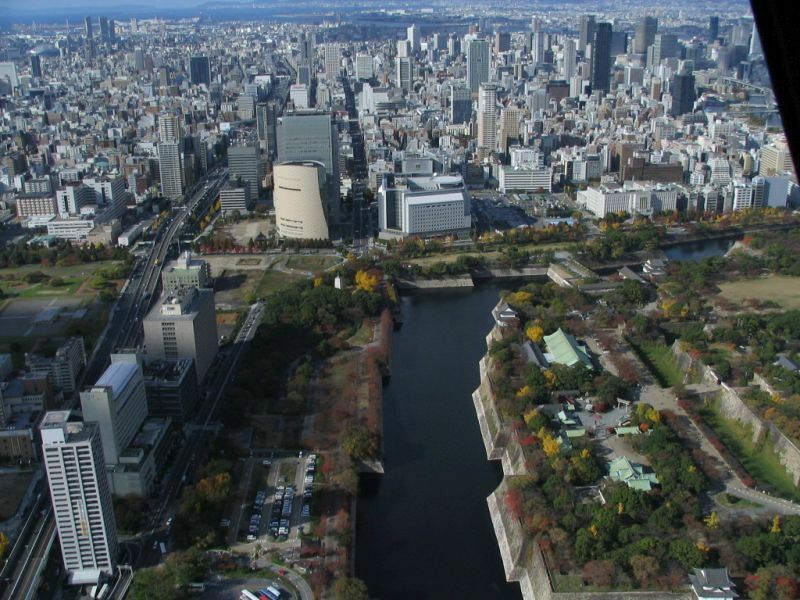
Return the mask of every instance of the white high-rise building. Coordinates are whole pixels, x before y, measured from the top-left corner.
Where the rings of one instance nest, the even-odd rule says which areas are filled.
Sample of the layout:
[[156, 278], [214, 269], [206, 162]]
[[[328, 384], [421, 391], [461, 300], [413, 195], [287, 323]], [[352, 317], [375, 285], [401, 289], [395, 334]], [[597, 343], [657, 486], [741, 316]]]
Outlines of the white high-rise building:
[[309, 108], [309, 89], [307, 85], [303, 84], [290, 85], [290, 98], [297, 109], [305, 109]]
[[477, 145], [490, 151], [495, 151], [496, 141], [496, 100], [497, 86], [493, 84], [481, 84], [479, 92], [477, 118]]
[[118, 551], [117, 531], [106, 472], [99, 425], [95, 423], [70, 421], [70, 411], [55, 411], [46, 413], [40, 426], [43, 457], [48, 478], [51, 499], [64, 565], [70, 584], [77, 585], [95, 584], [114, 573]]
[[481, 84], [489, 81], [489, 75], [491, 60], [489, 40], [484, 39], [470, 39], [467, 43], [466, 51], [467, 59], [467, 69], [466, 78], [467, 86], [473, 94], [478, 93]]
[[159, 115], [158, 121], [159, 133], [159, 140], [162, 142], [174, 142], [179, 140], [181, 136], [180, 124], [176, 115], [163, 113], [163, 114]]
[[183, 164], [181, 159], [180, 144], [176, 141], [160, 142], [158, 146], [161, 192], [164, 197], [170, 199], [175, 199], [179, 197], [183, 194]]
[[566, 38], [563, 45], [562, 68], [561, 72], [564, 79], [568, 80], [575, 75], [576, 63], [576, 41], [572, 38]]
[[147, 416], [147, 405], [142, 370], [133, 354], [130, 360], [114, 360], [93, 386], [80, 393], [81, 406], [85, 421], [98, 422], [100, 429], [104, 455], [107, 464], [111, 465], [117, 463], [123, 451], [128, 447]]

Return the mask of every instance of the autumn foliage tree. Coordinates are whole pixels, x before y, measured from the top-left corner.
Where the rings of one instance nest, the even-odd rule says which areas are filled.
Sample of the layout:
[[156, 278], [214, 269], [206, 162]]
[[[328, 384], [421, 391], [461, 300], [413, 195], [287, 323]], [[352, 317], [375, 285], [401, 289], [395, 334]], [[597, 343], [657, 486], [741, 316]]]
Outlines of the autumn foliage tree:
[[376, 274], [372, 274], [363, 270], [357, 270], [355, 277], [356, 288], [369, 293], [373, 293], [376, 291], [379, 284], [379, 278]]

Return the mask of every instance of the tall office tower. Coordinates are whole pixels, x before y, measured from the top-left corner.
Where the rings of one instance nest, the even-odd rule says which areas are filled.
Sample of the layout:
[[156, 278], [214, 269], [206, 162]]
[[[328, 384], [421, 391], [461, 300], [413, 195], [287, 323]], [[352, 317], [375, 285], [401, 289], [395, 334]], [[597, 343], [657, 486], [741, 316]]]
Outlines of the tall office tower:
[[355, 58], [355, 70], [356, 78], [360, 80], [370, 80], [374, 75], [374, 63], [373, 58], [370, 54], [362, 53], [358, 53]]
[[324, 50], [324, 65], [326, 77], [329, 81], [333, 81], [339, 78], [341, 70], [341, 47], [336, 44], [328, 44]]
[[103, 17], [101, 16], [99, 20], [100, 30], [100, 38], [102, 42], [107, 43], [109, 42], [109, 25], [107, 17]]
[[663, 59], [679, 56], [679, 47], [677, 35], [673, 34], [656, 34], [653, 45], [648, 50], [647, 63], [651, 70], [658, 66]]
[[763, 56], [763, 52], [759, 33], [755, 21], [753, 23], [751, 36], [750, 41], [749, 54], [749, 58], [754, 58], [759, 56]]
[[411, 71], [412, 69], [411, 58], [399, 56], [395, 58], [395, 85], [399, 88], [406, 92], [410, 92], [412, 81]]
[[410, 57], [411, 53], [411, 47], [410, 43], [407, 39], [397, 40], [397, 57], [406, 58]]
[[103, 453], [99, 426], [95, 423], [70, 421], [70, 411], [52, 411], [45, 414], [40, 426], [43, 457], [47, 474], [52, 505], [65, 569], [70, 585], [96, 585], [103, 578], [113, 576], [118, 552], [117, 532]]
[[545, 42], [544, 44], [546, 34], [539, 32], [535, 32], [531, 34], [531, 56], [533, 63], [538, 66], [544, 63]]
[[469, 122], [472, 116], [472, 103], [470, 90], [462, 85], [455, 85], [451, 84], [450, 89], [450, 120], [452, 124], [457, 124]]
[[39, 54], [35, 54], [30, 57], [31, 69], [31, 73], [33, 77], [38, 78], [42, 78], [41, 62], [41, 58]]
[[92, 21], [90, 16], [86, 16], [84, 20], [85, 26], [85, 34], [87, 41], [93, 39], [93, 26]]
[[316, 161], [303, 161], [299, 162], [283, 162], [274, 167], [274, 199], [277, 231], [281, 237], [299, 239], [329, 239], [326, 204], [326, 178], [324, 165]]
[[263, 142], [266, 142], [265, 146], [268, 154], [273, 158], [276, 154], [277, 150], [276, 129], [276, 107], [274, 103], [259, 103], [256, 107], [256, 116], [258, 139]]
[[80, 393], [80, 400], [84, 420], [88, 422], [96, 422], [99, 426], [104, 456], [106, 465], [114, 465], [119, 462], [120, 456], [133, 440], [147, 416], [147, 405], [142, 370], [135, 355], [112, 355], [112, 362], [95, 384]]
[[181, 144], [177, 141], [169, 141], [158, 143], [159, 167], [161, 187], [161, 192], [164, 197], [170, 199], [175, 199], [179, 197], [183, 194], [183, 184], [184, 180], [182, 159], [181, 158]]
[[533, 32], [537, 32], [541, 31], [541, 20], [540, 18], [536, 16], [532, 16], [531, 19], [531, 31]]
[[138, 47], [134, 49], [134, 67], [137, 71], [141, 72], [145, 70], [145, 65], [144, 52], [142, 48]]
[[452, 58], [458, 56], [461, 52], [461, 41], [459, 37], [454, 34], [450, 34], [447, 43], [448, 56]]
[[595, 25], [595, 31], [591, 51], [591, 81], [593, 90], [601, 90], [608, 93], [610, 87], [611, 53], [612, 24], [607, 22], [602, 22]]
[[115, 19], [109, 19], [108, 24], [108, 41], [112, 44], [116, 42], [116, 38]]
[[179, 120], [177, 116], [173, 114], [161, 113], [158, 118], [159, 136], [159, 140], [162, 142], [172, 142], [180, 140], [182, 136]]
[[285, 115], [277, 119], [278, 160], [282, 162], [293, 162], [316, 161], [325, 165], [329, 226], [338, 224], [340, 188], [339, 145], [336, 124], [330, 113], [309, 112]]
[[582, 53], [585, 57], [587, 44], [591, 44], [593, 42], [596, 23], [596, 17], [593, 15], [582, 15], [580, 21], [578, 51]]
[[484, 83], [480, 85], [478, 99], [477, 126], [477, 145], [488, 150], [490, 152], [495, 150], [496, 142], [496, 99], [497, 85]]
[[485, 39], [470, 39], [467, 43], [466, 51], [467, 63], [466, 83], [471, 93], [476, 94], [479, 90], [481, 84], [489, 81], [489, 74], [491, 59], [489, 42]]
[[311, 74], [311, 68], [309, 64], [298, 64], [297, 69], [297, 84], [304, 84], [310, 86], [312, 77]]
[[501, 32], [497, 31], [499, 32], [495, 32], [494, 43], [494, 52], [498, 54], [509, 51], [511, 48], [511, 37], [510, 33], [506, 32]]
[[716, 40], [719, 36], [719, 16], [709, 16], [709, 23], [708, 40], [712, 42]]
[[508, 153], [509, 141], [513, 144], [518, 144], [519, 132], [519, 124], [523, 117], [523, 111], [514, 105], [501, 109], [499, 133], [497, 143], [499, 151], [504, 154]]
[[645, 16], [637, 25], [635, 33], [634, 44], [634, 53], [639, 54], [645, 54], [649, 46], [653, 44], [657, 32], [658, 22], [656, 17]]
[[206, 56], [192, 56], [190, 59], [190, 80], [193, 85], [199, 85], [203, 84], [208, 88], [211, 84], [210, 58]]
[[610, 52], [612, 57], [624, 54], [627, 54], [628, 36], [627, 32], [621, 31], [612, 31]]
[[195, 362], [197, 382], [201, 384], [216, 355], [218, 347], [217, 327], [216, 323], [213, 290], [186, 287], [162, 295], [159, 302], [148, 314], [143, 321], [144, 337], [146, 352], [149, 359], [158, 359], [193, 358]]
[[576, 67], [576, 41], [572, 38], [565, 38], [563, 48], [563, 53], [562, 76], [568, 80], [574, 76]]
[[261, 180], [259, 148], [255, 145], [244, 145], [232, 146], [228, 148], [228, 165], [231, 179], [235, 179], [240, 178], [245, 181], [249, 181], [251, 189], [256, 197], [261, 186]]
[[407, 28], [407, 39], [410, 44], [412, 52], [416, 53], [420, 51], [421, 47], [421, 36], [419, 27], [415, 24], [413, 24]]
[[447, 49], [447, 38], [445, 34], [437, 32], [433, 34], [432, 40], [433, 46], [435, 51], [441, 51]]
[[307, 40], [306, 36], [306, 32], [301, 32], [298, 43], [299, 49], [299, 63], [311, 63], [312, 58], [309, 54]]
[[672, 84], [670, 89], [672, 100], [671, 115], [675, 117], [692, 112], [693, 106], [696, 98], [695, 85], [695, 79], [693, 74], [674, 74]]

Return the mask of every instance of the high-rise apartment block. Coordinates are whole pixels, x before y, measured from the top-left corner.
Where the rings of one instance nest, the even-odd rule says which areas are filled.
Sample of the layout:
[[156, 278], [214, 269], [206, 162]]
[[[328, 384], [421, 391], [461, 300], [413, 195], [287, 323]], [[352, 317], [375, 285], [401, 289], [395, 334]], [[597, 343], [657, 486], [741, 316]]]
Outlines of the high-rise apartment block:
[[70, 411], [55, 411], [46, 413], [40, 426], [43, 454], [63, 562], [70, 584], [77, 585], [96, 584], [113, 573], [118, 553], [117, 530], [106, 472], [99, 425], [95, 423], [70, 421]]

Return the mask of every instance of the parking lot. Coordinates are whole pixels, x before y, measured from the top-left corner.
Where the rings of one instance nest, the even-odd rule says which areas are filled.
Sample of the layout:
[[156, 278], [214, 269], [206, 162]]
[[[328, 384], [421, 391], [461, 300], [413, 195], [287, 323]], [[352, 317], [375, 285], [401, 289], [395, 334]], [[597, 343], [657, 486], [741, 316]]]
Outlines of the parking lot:
[[253, 469], [252, 482], [240, 523], [238, 540], [242, 542], [283, 543], [297, 541], [300, 529], [308, 524], [310, 520], [317, 460], [315, 454], [290, 458], [259, 459]]

